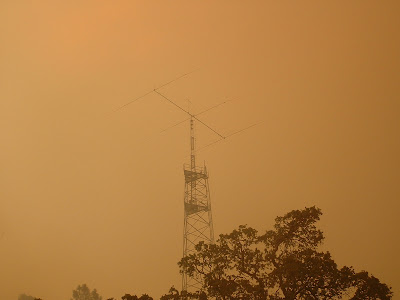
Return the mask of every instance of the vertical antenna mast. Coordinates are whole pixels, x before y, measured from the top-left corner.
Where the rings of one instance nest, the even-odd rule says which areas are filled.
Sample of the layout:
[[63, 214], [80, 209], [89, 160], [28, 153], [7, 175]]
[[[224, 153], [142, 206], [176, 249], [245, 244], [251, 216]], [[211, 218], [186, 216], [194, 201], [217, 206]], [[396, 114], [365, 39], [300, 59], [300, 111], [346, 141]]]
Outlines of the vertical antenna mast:
[[194, 123], [193, 117], [191, 114], [190, 121], [190, 133], [191, 151], [191, 170], [194, 171], [195, 171], [196, 166], [195, 165], [195, 140]]
[[[193, 116], [190, 113], [190, 165], [184, 165], [185, 184], [184, 203], [184, 222], [183, 245], [183, 258], [194, 252], [196, 244], [201, 241], [208, 243], [214, 243], [214, 237], [209, 187], [208, 182], [208, 175], [206, 167], [196, 167], [195, 146], [196, 141], [195, 136], [195, 124]], [[189, 277], [184, 269], [183, 271], [182, 278], [182, 291], [191, 292], [202, 290], [202, 279], [200, 275]]]

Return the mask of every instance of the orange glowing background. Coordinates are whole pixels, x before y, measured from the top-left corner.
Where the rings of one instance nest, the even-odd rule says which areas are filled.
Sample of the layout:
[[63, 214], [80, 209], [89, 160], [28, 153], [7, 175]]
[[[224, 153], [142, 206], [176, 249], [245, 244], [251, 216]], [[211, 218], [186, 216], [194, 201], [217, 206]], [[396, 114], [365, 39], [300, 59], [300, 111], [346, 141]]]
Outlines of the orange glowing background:
[[[74, 288], [83, 282], [98, 290], [103, 298], [120, 297], [126, 293], [148, 293], [155, 298], [168, 291], [170, 285], [181, 286], [177, 263], [182, 253], [183, 199], [183, 163], [187, 162], [189, 151], [188, 125], [183, 124], [165, 132], [160, 131], [187, 117], [162, 98], [152, 94], [114, 113], [123, 104], [184, 73], [199, 70], [161, 90], [181, 105], [197, 112], [228, 99], [232, 101], [205, 114], [202, 119], [225, 135], [255, 123], [259, 125], [198, 153], [198, 161], [205, 160], [209, 169], [215, 234], [226, 233], [243, 223], [263, 231], [272, 226], [274, 217], [293, 209], [316, 205], [324, 211], [320, 224], [326, 235], [325, 245], [339, 265], [352, 265], [358, 270], [366, 269], [393, 288], [396, 300], [400, 292], [399, 228], [400, 196], [399, 172], [400, 84], [400, 6], [398, 1], [26, 1], [2, 0], [0, 7], [0, 299], [16, 299], [21, 292], [48, 299], [69, 299]], [[219, 138], [199, 124], [197, 128], [198, 146], [203, 146]]]

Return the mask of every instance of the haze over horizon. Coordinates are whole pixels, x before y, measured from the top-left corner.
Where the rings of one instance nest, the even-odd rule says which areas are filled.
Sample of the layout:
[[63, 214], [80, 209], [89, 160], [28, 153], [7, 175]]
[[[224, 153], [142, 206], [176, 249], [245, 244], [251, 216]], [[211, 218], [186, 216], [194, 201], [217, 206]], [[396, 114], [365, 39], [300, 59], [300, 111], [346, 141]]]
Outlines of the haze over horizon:
[[[205, 161], [209, 172], [215, 234], [227, 233], [245, 223], [263, 232], [272, 226], [274, 218], [291, 210], [315, 205], [324, 211], [320, 224], [326, 236], [325, 246], [339, 265], [351, 265], [358, 270], [366, 270], [392, 287], [397, 300], [400, 292], [399, 185], [400, 71], [399, 3], [395, 1], [326, 1], [322, 2], [218, 1], [189, 2], [185, 1], [94, 1], [74, 2], [45, 0], [32, 2], [3, 0], [0, 4], [0, 130], [2, 145], [0, 160], [0, 299], [15, 299], [23, 293], [47, 299], [70, 299], [72, 290], [82, 283], [97, 289], [104, 299], [130, 293], [147, 293], [156, 298], [181, 282], [177, 264], [182, 254], [184, 163], [189, 161], [189, 126], [186, 122], [165, 132], [160, 131], [186, 118], [185, 114], [153, 93], [114, 113], [118, 107], [187, 72], [197, 71], [163, 88], [163, 93], [184, 107], [196, 113], [227, 100], [231, 101], [200, 117], [225, 136], [255, 123], [261, 124], [198, 152], [198, 163]], [[219, 138], [198, 123], [196, 130], [199, 149]]]

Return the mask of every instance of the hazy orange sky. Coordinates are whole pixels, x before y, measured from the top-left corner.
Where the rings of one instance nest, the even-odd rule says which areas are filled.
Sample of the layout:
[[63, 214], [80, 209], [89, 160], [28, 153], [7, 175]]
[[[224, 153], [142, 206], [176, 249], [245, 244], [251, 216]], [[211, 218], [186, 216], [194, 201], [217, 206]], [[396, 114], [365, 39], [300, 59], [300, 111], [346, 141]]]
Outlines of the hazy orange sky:
[[[197, 112], [229, 99], [233, 101], [202, 115], [202, 119], [225, 135], [257, 122], [262, 124], [197, 153], [199, 161], [206, 161], [209, 170], [215, 234], [226, 233], [243, 223], [263, 231], [271, 227], [275, 217], [290, 210], [316, 205], [324, 212], [320, 225], [327, 236], [325, 245], [339, 265], [352, 265], [358, 270], [365, 269], [393, 287], [396, 300], [400, 292], [400, 224], [399, 143], [400, 81], [400, 5], [397, 1], [22, 1], [2, 0], [0, 6], [0, 299], [16, 299], [21, 292], [46, 299], [69, 299], [75, 287], [83, 282], [96, 289], [104, 298], [145, 293], [158, 297], [172, 286], [181, 287], [177, 264], [182, 252], [184, 164], [189, 154], [188, 123], [160, 132], [187, 116], [154, 93], [115, 113], [119, 106], [186, 72], [199, 70], [160, 90], [179, 104]], [[219, 138], [199, 124], [197, 128], [198, 146], [205, 145]]]

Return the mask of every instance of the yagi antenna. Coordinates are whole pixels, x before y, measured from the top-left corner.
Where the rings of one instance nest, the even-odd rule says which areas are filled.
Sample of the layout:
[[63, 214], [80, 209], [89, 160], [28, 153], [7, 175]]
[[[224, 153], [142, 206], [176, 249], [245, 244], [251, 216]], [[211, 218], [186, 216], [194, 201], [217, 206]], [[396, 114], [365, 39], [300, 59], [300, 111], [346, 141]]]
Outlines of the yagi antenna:
[[[197, 118], [198, 115], [206, 112], [227, 102], [229, 101], [224, 102], [214, 106], [201, 112], [197, 114], [192, 114], [184, 109], [169, 98], [159, 92], [155, 89], [154, 92], [155, 92], [178, 108], [183, 111], [190, 116], [189, 118], [182, 121], [173, 125], [171, 128], [176, 126], [186, 121], [191, 119], [195, 119], [202, 124], [212, 131], [220, 137], [221, 138], [197, 150], [196, 152], [215, 144], [221, 141], [234, 135], [242, 132], [255, 126], [260, 124], [261, 123], [256, 123], [241, 129], [230, 134], [225, 136], [221, 134], [214, 129], [209, 126], [202, 121]], [[170, 129], [168, 128], [163, 131]]]
[[247, 127], [233, 133], [229, 135], [225, 136], [221, 134], [213, 128], [208, 125], [204, 122], [200, 120], [197, 116], [217, 107], [222, 105], [232, 100], [225, 101], [207, 109], [200, 112], [196, 114], [192, 114], [180, 106], [175, 102], [163, 94], [159, 92], [159, 88], [160, 89], [176, 81], [197, 71], [197, 69], [190, 72], [184, 74], [170, 81], [165, 83], [150, 91], [126, 103], [115, 110], [114, 109], [114, 113], [139, 100], [154, 92], [172, 104], [179, 109], [187, 114], [189, 118], [179, 122], [168, 128], [162, 131], [163, 132], [180, 124], [188, 120], [193, 119], [197, 120], [200, 123], [206, 127], [221, 138], [215, 141], [208, 145], [202, 148], [197, 150], [198, 151], [210, 146], [223, 140], [233, 135], [248, 129], [255, 126], [259, 124], [259, 123], [251, 125]]
[[178, 108], [183, 111], [191, 117], [191, 118], [195, 119], [202, 124], [219, 136], [224, 139], [226, 137], [219, 133], [214, 129], [196, 117], [196, 115], [192, 114], [184, 109], [180, 106], [178, 105], [173, 101], [164, 95], [157, 91], [157, 89], [156, 89], [153, 91], [171, 103]]
[[[220, 106], [229, 102], [233, 100], [228, 100], [223, 102], [206, 109], [194, 115], [197, 116], [204, 113], [209, 111]], [[187, 118], [161, 131], [162, 132], [164, 132], [181, 124], [191, 119], [189, 118], [191, 117]]]
[[180, 79], [193, 73], [197, 71], [197, 69], [190, 72], [184, 74], [168, 82], [163, 84], [155, 89], [148, 92], [126, 103], [118, 108], [113, 111], [116, 112], [133, 103], [141, 99], [157, 90], [170, 84]]

